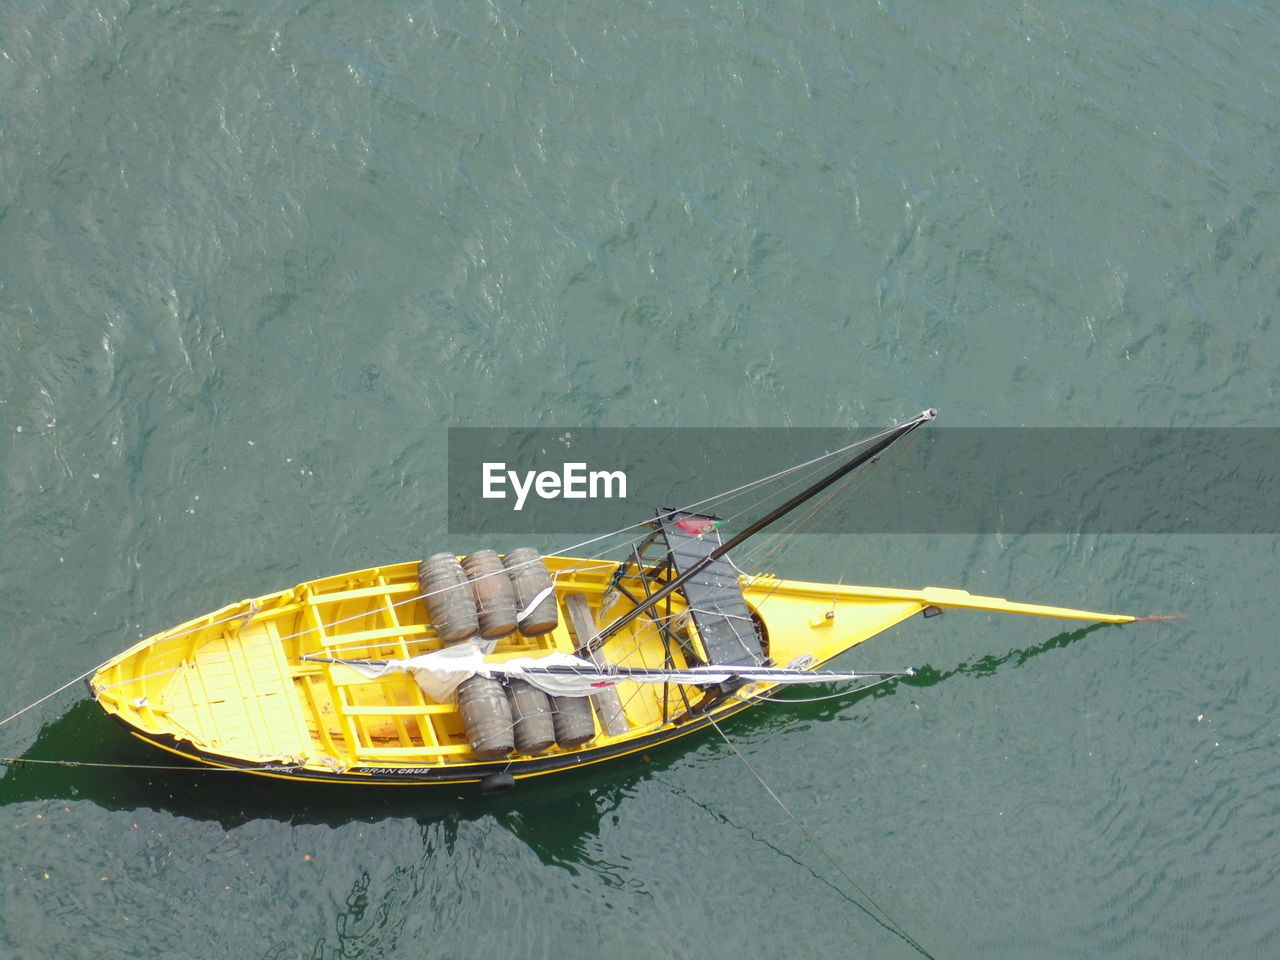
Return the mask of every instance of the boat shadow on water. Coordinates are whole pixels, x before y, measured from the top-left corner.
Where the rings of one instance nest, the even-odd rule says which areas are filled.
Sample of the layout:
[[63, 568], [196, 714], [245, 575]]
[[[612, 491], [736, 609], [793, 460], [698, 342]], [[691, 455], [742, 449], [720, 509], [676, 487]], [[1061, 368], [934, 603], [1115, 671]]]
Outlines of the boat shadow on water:
[[[541, 850], [549, 835], [538, 826], [549, 818], [560, 826], [553, 835], [566, 838], [598, 834], [600, 822], [645, 781], [678, 765], [689, 752], [721, 738], [712, 730], [608, 763], [524, 782], [508, 793], [482, 798], [472, 785], [419, 787], [315, 785], [214, 769], [177, 757], [165, 758], [109, 720], [92, 701], [82, 700], [42, 728], [31, 746], [0, 777], [0, 806], [54, 799], [88, 801], [108, 810], [154, 809], [189, 819], [213, 821], [228, 829], [256, 819], [335, 826], [403, 817], [423, 824], [494, 817], [552, 861], [573, 855], [571, 851]], [[1007, 666], [1017, 667], [1046, 652], [1066, 647], [1109, 625], [1095, 624], [1054, 636], [1038, 644], [942, 669], [926, 664], [909, 677], [889, 679], [873, 687], [823, 697], [817, 701], [777, 699], [775, 705], [739, 714], [720, 723], [725, 734], [735, 739], [834, 719], [865, 699], [893, 696], [900, 687], [932, 687], [954, 676], [991, 677]]]
[[481, 798], [473, 783], [451, 786], [367, 786], [332, 784], [318, 785], [212, 768], [178, 757], [161, 754], [108, 719], [92, 701], [82, 700], [42, 728], [33, 743], [0, 777], [0, 806], [55, 799], [87, 801], [110, 811], [155, 810], [188, 819], [218, 822], [226, 830], [254, 820], [333, 826], [398, 818], [415, 820], [423, 824], [494, 816], [503, 821], [519, 809], [528, 817], [540, 808], [562, 820], [577, 820], [582, 830], [590, 832], [594, 824], [654, 768], [663, 769], [676, 751], [659, 753], [656, 760], [639, 757], [521, 784], [506, 794]]

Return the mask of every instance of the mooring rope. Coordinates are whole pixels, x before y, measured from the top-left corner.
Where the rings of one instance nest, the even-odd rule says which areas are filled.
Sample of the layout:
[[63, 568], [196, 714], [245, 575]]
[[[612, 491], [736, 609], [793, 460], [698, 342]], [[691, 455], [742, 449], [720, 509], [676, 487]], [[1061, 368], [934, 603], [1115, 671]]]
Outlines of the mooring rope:
[[805, 836], [814, 847], [832, 866], [884, 919], [893, 932], [929, 960], [938, 960], [924, 947], [859, 884], [779, 796], [722, 729], [715, 719], [710, 719], [710, 724], [777, 805]]
[[83, 681], [96, 672], [109, 661], [105, 661], [97, 666], [76, 677], [42, 697], [24, 707], [0, 721], [0, 726], [4, 725], [43, 703], [72, 686]]
[[20, 758], [0, 757], [0, 766], [33, 765], [68, 767], [82, 767], [175, 772], [208, 773], [243, 773], [270, 768], [256, 766], [236, 767], [163, 765], [89, 761], [62, 760], [43, 758]]

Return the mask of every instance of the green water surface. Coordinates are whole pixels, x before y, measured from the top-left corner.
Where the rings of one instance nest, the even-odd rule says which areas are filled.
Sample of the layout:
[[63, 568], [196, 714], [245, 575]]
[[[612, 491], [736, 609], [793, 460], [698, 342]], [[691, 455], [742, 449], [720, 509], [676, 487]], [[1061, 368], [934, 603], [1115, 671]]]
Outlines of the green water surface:
[[[494, 3], [7, 2], [0, 5], [0, 717], [8, 716], [141, 637], [230, 601], [328, 573], [480, 545], [445, 531], [445, 439], [448, 426], [881, 426], [933, 405], [950, 426], [1276, 426], [1280, 10], [1259, 2]], [[347, 792], [176, 771], [12, 767], [0, 781], [0, 958], [329, 958], [920, 956], [901, 930], [937, 958], [1273, 957], [1280, 953], [1277, 823], [1280, 799], [1275, 536], [996, 535], [801, 536], [769, 563], [794, 578], [947, 587], [1034, 601], [1187, 618], [1113, 629], [963, 613], [907, 624], [861, 650], [848, 666], [920, 669], [916, 680], [813, 704], [764, 706], [724, 732], [859, 888], [835, 870], [715, 733], [484, 801], [465, 790]], [[72, 690], [0, 727], [0, 755], [166, 764], [113, 728]]]

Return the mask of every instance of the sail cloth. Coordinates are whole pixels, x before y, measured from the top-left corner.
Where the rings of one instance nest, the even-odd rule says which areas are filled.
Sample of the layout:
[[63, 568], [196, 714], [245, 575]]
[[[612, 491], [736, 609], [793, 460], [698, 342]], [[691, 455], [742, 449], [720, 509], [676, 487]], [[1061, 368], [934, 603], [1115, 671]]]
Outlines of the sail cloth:
[[899, 673], [863, 673], [813, 671], [806, 668], [813, 662], [805, 656], [786, 667], [760, 666], [701, 666], [682, 669], [597, 665], [586, 659], [560, 652], [498, 661], [485, 660], [498, 641], [475, 639], [407, 659], [373, 660], [343, 660], [311, 656], [303, 659], [319, 659], [349, 667], [371, 680], [396, 672], [409, 673], [428, 696], [441, 703], [450, 699], [460, 684], [476, 674], [495, 679], [522, 679], [551, 696], [587, 697], [621, 681], [706, 685], [722, 683], [730, 679], [777, 684], [807, 684], [891, 676], [911, 676], [912, 670]]
[[[337, 660], [371, 680], [396, 672], [409, 673], [424, 692], [439, 703], [448, 702], [462, 682], [477, 674], [492, 678], [524, 679], [548, 695], [586, 697], [618, 682], [616, 678], [606, 676], [590, 661], [567, 654], [554, 652], [535, 658], [515, 658], [500, 662], [484, 660], [498, 641], [477, 638], [407, 659], [391, 659], [384, 661]], [[548, 672], [554, 666], [562, 671]]]

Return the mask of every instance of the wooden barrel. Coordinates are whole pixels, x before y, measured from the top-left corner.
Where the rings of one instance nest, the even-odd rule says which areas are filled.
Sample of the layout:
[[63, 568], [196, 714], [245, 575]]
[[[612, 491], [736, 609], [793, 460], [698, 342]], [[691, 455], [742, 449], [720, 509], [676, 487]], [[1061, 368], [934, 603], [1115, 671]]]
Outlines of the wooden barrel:
[[505, 758], [514, 748], [512, 716], [506, 693], [501, 683], [496, 680], [478, 675], [474, 675], [459, 685], [457, 692], [458, 703], [470, 745], [479, 760], [495, 760]]
[[[552, 579], [545, 563], [537, 549], [525, 547], [509, 551], [503, 559], [515, 593], [517, 611], [523, 611], [544, 590], [552, 586]], [[553, 590], [518, 622], [519, 633], [529, 637], [541, 635], [553, 631], [558, 624], [558, 612], [557, 599]]]
[[590, 698], [584, 697], [565, 697], [550, 697], [552, 708], [556, 743], [561, 747], [567, 749], [577, 747], [591, 740], [595, 735], [595, 726]]
[[494, 550], [479, 550], [462, 559], [462, 566], [471, 582], [481, 636], [491, 639], [508, 636], [515, 631], [517, 611], [514, 590], [501, 560]]
[[418, 574], [420, 592], [424, 595], [430, 621], [444, 643], [454, 643], [476, 635], [479, 629], [473, 592], [466, 574], [455, 555], [446, 552], [433, 555], [420, 563]]
[[522, 754], [537, 754], [543, 752], [556, 742], [553, 715], [549, 696], [525, 680], [508, 680], [507, 691], [513, 720], [515, 750]]

